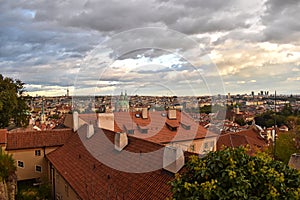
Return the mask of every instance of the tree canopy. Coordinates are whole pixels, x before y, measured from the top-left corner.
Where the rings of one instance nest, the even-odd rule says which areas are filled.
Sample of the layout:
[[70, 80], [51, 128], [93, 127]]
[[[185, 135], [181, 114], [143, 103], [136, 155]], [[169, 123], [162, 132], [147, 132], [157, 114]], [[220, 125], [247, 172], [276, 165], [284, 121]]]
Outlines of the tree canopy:
[[2, 74], [0, 74], [0, 128], [2, 128], [7, 127], [12, 119], [16, 126], [24, 126], [28, 125], [29, 120], [28, 122], [29, 117], [27, 114], [28, 107], [24, 98], [22, 95], [24, 91], [24, 83], [19, 80], [14, 80], [11, 78], [5, 77], [4, 78]]
[[224, 150], [210, 153], [202, 159], [197, 156], [191, 156], [187, 164], [187, 170], [181, 175], [177, 174], [175, 180], [171, 182], [173, 195], [174, 199], [300, 199], [300, 175], [298, 171], [289, 167], [281, 162], [273, 160], [265, 154], [259, 154], [255, 156], [249, 156], [244, 148], [228, 148]]
[[275, 121], [277, 126], [286, 125], [287, 125], [289, 129], [295, 129], [297, 125], [300, 125], [300, 114], [298, 109], [294, 110], [292, 108], [290, 104], [286, 104], [281, 111], [275, 113], [274, 111], [268, 111], [256, 116], [255, 119], [256, 124], [262, 127], [266, 127], [267, 128], [271, 127], [275, 125]]
[[3, 153], [0, 149], [0, 181], [7, 180], [9, 176], [15, 173], [16, 169], [15, 163], [13, 157], [12, 159], [12, 155], [10, 155]]

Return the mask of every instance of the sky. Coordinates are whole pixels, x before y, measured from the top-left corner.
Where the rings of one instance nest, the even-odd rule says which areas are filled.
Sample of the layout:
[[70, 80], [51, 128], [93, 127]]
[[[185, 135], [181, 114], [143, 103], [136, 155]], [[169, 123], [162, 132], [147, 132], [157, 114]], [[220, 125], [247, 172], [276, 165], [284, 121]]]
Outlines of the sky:
[[206, 95], [218, 93], [231, 94], [267, 91], [283, 94], [300, 94], [300, 11], [300, 0], [227, 0], [128, 0], [124, 1], [84, 0], [44, 0], [34, 1], [0, 0], [0, 73], [6, 76], [25, 81], [28, 95], [44, 95], [49, 96], [64, 95], [69, 88], [71, 95], [114, 95], [126, 90], [129, 95]]

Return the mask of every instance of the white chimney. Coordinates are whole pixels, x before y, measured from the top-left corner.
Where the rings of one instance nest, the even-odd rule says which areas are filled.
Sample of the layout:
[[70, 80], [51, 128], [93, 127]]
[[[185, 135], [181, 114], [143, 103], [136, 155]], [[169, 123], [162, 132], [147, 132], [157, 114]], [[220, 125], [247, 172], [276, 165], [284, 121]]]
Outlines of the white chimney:
[[273, 142], [275, 142], [276, 132], [275, 128], [273, 129], [272, 130], [272, 138]]
[[76, 132], [79, 128], [79, 116], [77, 111], [74, 111], [73, 114], [73, 131]]
[[87, 127], [87, 137], [88, 139], [92, 137], [93, 136], [95, 132], [94, 131], [94, 126], [92, 124], [88, 124]]
[[147, 119], [148, 117], [148, 109], [147, 108], [143, 108], [142, 111], [142, 117], [143, 119]]
[[163, 169], [173, 173], [176, 173], [184, 166], [185, 162], [183, 150], [179, 147], [166, 146], [164, 149], [163, 165]]
[[98, 128], [114, 131], [114, 114], [112, 113], [97, 113], [97, 124]]
[[176, 119], [176, 110], [174, 109], [169, 109], [168, 112], [168, 118], [171, 119]]
[[128, 138], [126, 133], [115, 133], [115, 141], [114, 139], [115, 145], [115, 149], [119, 151], [122, 151], [124, 147], [126, 147], [128, 144]]

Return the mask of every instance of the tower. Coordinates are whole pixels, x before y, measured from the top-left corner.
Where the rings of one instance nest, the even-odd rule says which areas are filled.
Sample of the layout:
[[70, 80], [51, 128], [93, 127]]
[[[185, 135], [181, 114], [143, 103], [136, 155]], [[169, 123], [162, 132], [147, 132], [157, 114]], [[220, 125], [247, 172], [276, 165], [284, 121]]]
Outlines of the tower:
[[126, 91], [124, 96], [123, 92], [121, 92], [121, 94], [118, 100], [115, 105], [115, 110], [118, 111], [129, 111], [129, 102], [127, 94], [127, 93]]
[[41, 122], [42, 124], [45, 123], [46, 119], [45, 113], [44, 110], [44, 99], [43, 97], [42, 104], [42, 112], [40, 118], [41, 118]]

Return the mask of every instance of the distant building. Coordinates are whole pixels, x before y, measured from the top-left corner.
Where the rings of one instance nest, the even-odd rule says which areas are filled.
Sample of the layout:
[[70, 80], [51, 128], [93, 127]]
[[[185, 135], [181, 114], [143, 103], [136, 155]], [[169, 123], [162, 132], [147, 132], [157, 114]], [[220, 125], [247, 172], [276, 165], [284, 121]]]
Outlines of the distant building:
[[40, 118], [41, 123], [44, 124], [46, 121], [46, 117], [44, 105], [44, 98], [42, 101], [42, 109], [41, 113]]
[[[81, 125], [84, 121], [93, 124], [97, 127], [117, 132], [125, 132], [131, 136], [144, 139], [148, 141], [168, 146], [180, 147], [185, 151], [201, 154], [204, 154], [210, 151], [215, 151], [218, 134], [211, 132], [192, 119], [187, 113], [172, 109], [168, 111], [150, 111], [146, 108], [140, 109], [142, 110], [131, 112], [125, 112], [82, 114], [79, 115], [79, 122]], [[71, 115], [66, 117], [66, 121], [65, 125], [68, 127], [72, 127]]]
[[288, 132], [289, 130], [289, 128], [285, 125], [283, 125], [279, 127], [279, 131], [284, 132]]
[[215, 147], [218, 135], [209, 131], [200, 125], [191, 118], [187, 113], [176, 110], [170, 109], [167, 111], [157, 111], [153, 112], [146, 109], [144, 109], [140, 112], [118, 112], [114, 113], [114, 117], [115, 127], [114, 131], [124, 131], [129, 134], [135, 137], [143, 138], [149, 141], [165, 145], [177, 146], [182, 148], [183, 150], [192, 152], [200, 154], [204, 154], [210, 151], [216, 151]]
[[120, 112], [118, 111], [128, 112], [129, 110], [129, 100], [127, 94], [127, 93], [126, 91], [124, 96], [123, 93], [123, 91], [120, 96], [115, 105], [115, 111]]

